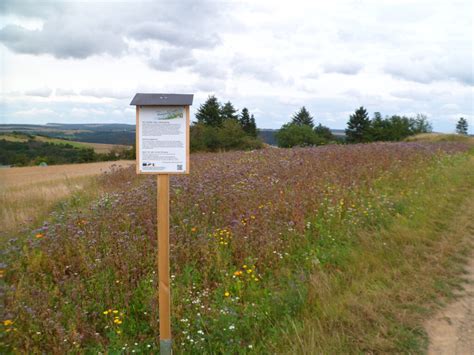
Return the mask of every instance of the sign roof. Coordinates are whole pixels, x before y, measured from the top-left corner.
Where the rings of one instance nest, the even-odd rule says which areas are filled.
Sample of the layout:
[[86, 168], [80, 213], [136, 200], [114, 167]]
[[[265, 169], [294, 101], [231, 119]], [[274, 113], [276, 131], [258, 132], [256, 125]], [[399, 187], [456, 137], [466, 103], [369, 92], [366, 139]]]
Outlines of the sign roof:
[[192, 105], [193, 99], [193, 94], [178, 94], [156, 93], [137, 93], [129, 105], [150, 106], [185, 106]]

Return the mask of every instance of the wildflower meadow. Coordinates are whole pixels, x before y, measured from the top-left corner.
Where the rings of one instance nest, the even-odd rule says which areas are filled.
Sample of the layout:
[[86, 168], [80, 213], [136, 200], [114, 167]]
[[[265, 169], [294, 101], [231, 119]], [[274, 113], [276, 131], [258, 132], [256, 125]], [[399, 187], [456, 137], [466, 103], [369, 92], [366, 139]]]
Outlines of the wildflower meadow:
[[[467, 174], [470, 147], [460, 142], [406, 142], [324, 146], [315, 148], [269, 149], [248, 152], [198, 153], [191, 155], [191, 175], [171, 177], [171, 200], [170, 239], [173, 347], [177, 353], [258, 353], [279, 352], [293, 336], [310, 303], [314, 317], [328, 333], [343, 328], [345, 334], [338, 341], [349, 348], [372, 352], [401, 349], [405, 346], [381, 341], [390, 338], [405, 339], [407, 332], [391, 333], [394, 314], [379, 312], [374, 300], [373, 319], [367, 309], [351, 308], [349, 318], [342, 307], [328, 310], [317, 294], [330, 284], [320, 280], [334, 278], [329, 296], [357, 294], [357, 278], [352, 276], [349, 265], [356, 252], [363, 250], [370, 265], [371, 249], [398, 254], [408, 243], [382, 237], [378, 231], [393, 224], [398, 216], [413, 220], [422, 206], [421, 194], [436, 196], [438, 186], [455, 189], [464, 180], [448, 174]], [[5, 238], [1, 269], [2, 305], [1, 344], [4, 353], [157, 353], [159, 333], [156, 250], [156, 177], [136, 176], [134, 168], [124, 168], [99, 177], [104, 192], [94, 199], [78, 194], [59, 204], [46, 220], [36, 228]], [[388, 324], [386, 334], [373, 333], [380, 324]], [[356, 334], [354, 324], [360, 324], [363, 334]], [[370, 242], [360, 236], [370, 232]], [[383, 290], [388, 285], [375, 283]], [[326, 316], [332, 312], [331, 322]]]

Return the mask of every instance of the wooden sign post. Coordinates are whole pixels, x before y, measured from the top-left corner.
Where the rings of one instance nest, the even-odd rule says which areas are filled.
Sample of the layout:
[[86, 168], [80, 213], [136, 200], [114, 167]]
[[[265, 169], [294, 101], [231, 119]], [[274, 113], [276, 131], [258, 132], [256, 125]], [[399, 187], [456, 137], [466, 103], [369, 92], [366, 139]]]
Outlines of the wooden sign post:
[[137, 163], [136, 170], [137, 174], [157, 174], [157, 219], [158, 253], [159, 295], [160, 355], [172, 354], [170, 281], [169, 272], [169, 175], [174, 174], [189, 174], [189, 145], [190, 113], [189, 106], [192, 105], [193, 95], [167, 94], [143, 94], [137, 93], [130, 104], [136, 106], [136, 159]]

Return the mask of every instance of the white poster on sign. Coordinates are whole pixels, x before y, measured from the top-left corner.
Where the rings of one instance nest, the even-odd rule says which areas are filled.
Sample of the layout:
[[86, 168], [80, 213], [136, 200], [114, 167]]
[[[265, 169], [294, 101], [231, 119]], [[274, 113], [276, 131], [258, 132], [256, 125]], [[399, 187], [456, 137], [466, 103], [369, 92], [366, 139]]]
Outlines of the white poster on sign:
[[139, 110], [138, 119], [138, 170], [142, 173], [186, 173], [187, 169], [188, 131], [186, 112], [185, 107], [167, 106], [141, 106]]

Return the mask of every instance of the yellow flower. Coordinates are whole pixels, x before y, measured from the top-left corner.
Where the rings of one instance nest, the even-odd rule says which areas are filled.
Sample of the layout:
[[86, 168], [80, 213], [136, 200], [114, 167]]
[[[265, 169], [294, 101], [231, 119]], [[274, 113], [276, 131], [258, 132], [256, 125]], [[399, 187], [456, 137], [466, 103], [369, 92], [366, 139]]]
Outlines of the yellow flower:
[[4, 326], [9, 326], [13, 324], [14, 322], [11, 320], [6, 320], [2, 323], [4, 323]]
[[118, 313], [118, 310], [113, 310], [113, 313], [116, 314]]
[[225, 297], [229, 297], [230, 295], [230, 293], [226, 291], [224, 294]]
[[252, 269], [248, 269], [247, 272], [247, 273], [251, 274], [249, 273], [252, 273], [253, 270]]
[[102, 314], [107, 315], [109, 312], [107, 310], [102, 312], [104, 313]]
[[247, 265], [243, 265], [243, 268], [246, 269], [247, 267]]
[[191, 230], [192, 232], [196, 232], [197, 230], [197, 228], [196, 227], [192, 227]]
[[39, 239], [44, 237], [44, 234], [42, 233], [38, 233], [34, 236]]
[[121, 330], [117, 330], [116, 332], [117, 334], [121, 334]]

